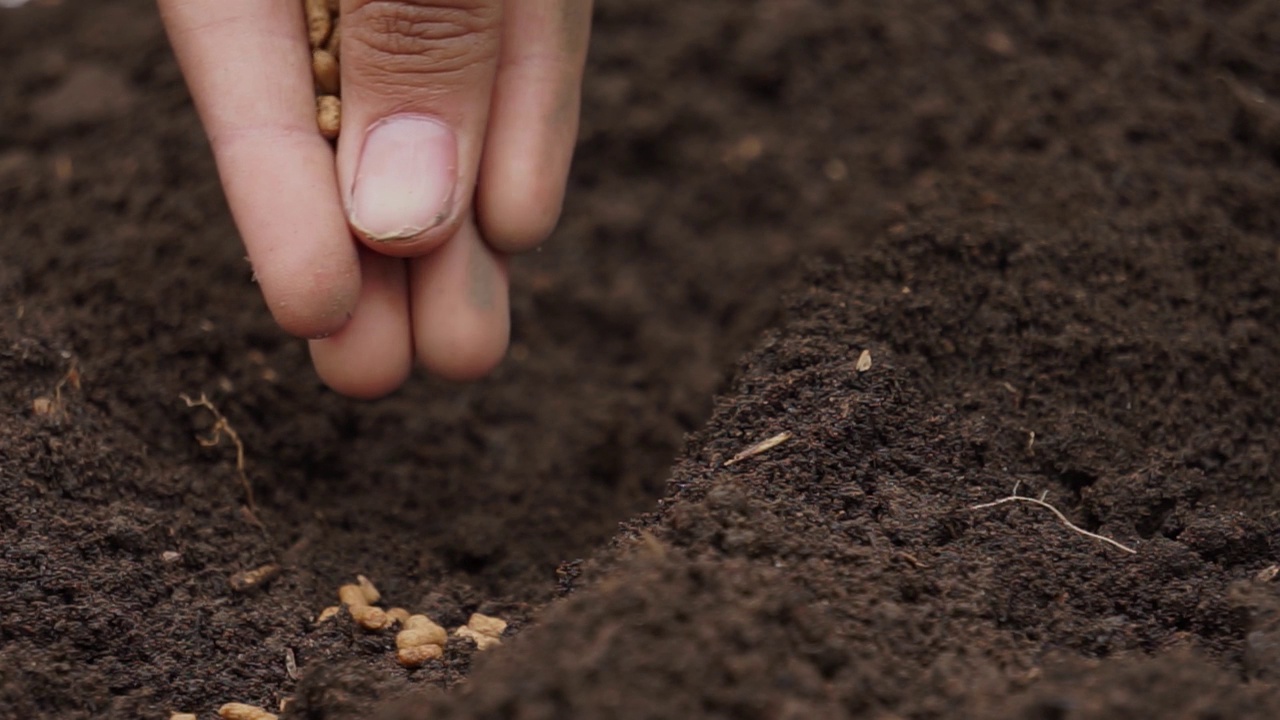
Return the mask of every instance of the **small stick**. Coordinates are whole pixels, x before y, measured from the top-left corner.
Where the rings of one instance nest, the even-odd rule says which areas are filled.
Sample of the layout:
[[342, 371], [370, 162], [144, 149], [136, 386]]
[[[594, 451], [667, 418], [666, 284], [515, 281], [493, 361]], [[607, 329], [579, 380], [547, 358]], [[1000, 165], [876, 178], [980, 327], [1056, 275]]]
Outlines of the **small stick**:
[[763, 441], [757, 443], [738, 453], [728, 460], [723, 463], [724, 468], [741, 461], [769, 450], [792, 438], [793, 434], [789, 431], [785, 431]]
[[226, 419], [211, 402], [203, 392], [198, 400], [193, 400], [185, 394], [180, 394], [180, 398], [186, 403], [187, 407], [202, 407], [208, 410], [215, 418], [215, 423], [207, 437], [196, 437], [202, 447], [213, 447], [219, 445], [223, 436], [228, 437], [236, 449], [236, 467], [240, 481], [246, 496], [247, 506], [254, 521], [261, 527], [261, 523], [256, 518], [256, 506], [252, 486], [245, 471], [245, 455], [244, 446], [237, 433]]
[[1018, 484], [1015, 484], [1013, 494], [1009, 496], [992, 502], [971, 506], [969, 510], [977, 510], [990, 508], [1012, 502], [1026, 502], [1045, 508], [1051, 512], [1064, 524], [1070, 529], [1085, 536], [1104, 542], [1130, 554], [1137, 554], [1136, 550], [1109, 538], [1086, 530], [1076, 525], [1055, 507], [1045, 501], [1047, 490], [1039, 499], [1017, 495]]

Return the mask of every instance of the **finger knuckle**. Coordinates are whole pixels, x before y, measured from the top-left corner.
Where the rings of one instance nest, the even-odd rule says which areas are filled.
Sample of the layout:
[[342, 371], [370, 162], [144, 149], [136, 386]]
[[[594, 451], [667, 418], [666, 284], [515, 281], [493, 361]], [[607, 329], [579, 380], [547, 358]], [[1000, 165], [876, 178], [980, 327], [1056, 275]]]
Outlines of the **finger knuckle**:
[[495, 2], [471, 2], [431, 3], [409, 0], [371, 0], [354, 11], [351, 17], [344, 19], [344, 28], [349, 28], [344, 39], [362, 44], [380, 67], [393, 74], [446, 74], [464, 71], [477, 63], [496, 57], [496, 35], [499, 29], [500, 13]]

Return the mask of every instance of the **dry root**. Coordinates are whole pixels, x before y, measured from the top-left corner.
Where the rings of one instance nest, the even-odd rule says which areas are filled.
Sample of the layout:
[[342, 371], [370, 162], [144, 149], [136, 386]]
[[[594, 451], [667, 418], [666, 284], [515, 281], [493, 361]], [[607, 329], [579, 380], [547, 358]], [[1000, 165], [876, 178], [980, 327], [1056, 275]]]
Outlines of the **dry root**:
[[1035, 498], [1017, 495], [1018, 486], [1016, 483], [1013, 492], [1010, 496], [992, 502], [971, 506], [969, 510], [976, 510], [994, 507], [1012, 502], [1023, 502], [1033, 504], [1045, 508], [1055, 515], [1061, 522], [1071, 530], [1085, 536], [1108, 544], [1130, 554], [1137, 554], [1136, 550], [1128, 546], [1106, 537], [1081, 528], [1073, 523], [1058, 509], [1045, 501], [1046, 493], [1042, 494], [1040, 498]]
[[225, 435], [236, 448], [236, 469], [245, 494], [248, 511], [255, 523], [262, 527], [256, 516], [256, 504], [252, 487], [245, 470], [245, 453], [244, 446], [236, 431], [203, 392], [198, 400], [193, 400], [185, 394], [179, 396], [189, 407], [204, 407], [214, 416], [215, 423], [208, 436], [203, 438], [196, 437], [202, 447], [213, 447], [218, 446]]

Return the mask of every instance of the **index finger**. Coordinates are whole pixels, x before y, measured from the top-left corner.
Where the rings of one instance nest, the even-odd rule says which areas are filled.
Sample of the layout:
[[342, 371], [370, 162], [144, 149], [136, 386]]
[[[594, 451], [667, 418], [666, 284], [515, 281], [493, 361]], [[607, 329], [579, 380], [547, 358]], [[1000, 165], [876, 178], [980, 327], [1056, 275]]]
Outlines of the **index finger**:
[[361, 292], [357, 249], [346, 222], [336, 180], [333, 150], [318, 133], [305, 22], [301, 3], [257, 0], [159, 0], [161, 15], [210, 140], [227, 199], [270, 310], [283, 329], [300, 336], [317, 337], [335, 332], [345, 324]]

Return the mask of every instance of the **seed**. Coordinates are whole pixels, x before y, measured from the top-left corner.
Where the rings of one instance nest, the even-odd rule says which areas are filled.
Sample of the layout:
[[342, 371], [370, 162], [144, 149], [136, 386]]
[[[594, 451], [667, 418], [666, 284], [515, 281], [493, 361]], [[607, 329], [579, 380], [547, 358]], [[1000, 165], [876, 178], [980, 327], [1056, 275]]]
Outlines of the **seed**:
[[336, 615], [340, 611], [340, 607], [336, 606], [331, 606], [325, 608], [320, 612], [315, 621], [315, 624], [320, 624], [328, 620]]
[[39, 396], [32, 401], [32, 411], [36, 416], [46, 417], [52, 415], [57, 408], [56, 402], [51, 398], [44, 396]]
[[399, 607], [395, 607], [387, 611], [388, 617], [394, 622], [405, 625], [411, 616], [408, 610]]
[[341, 122], [341, 105], [338, 97], [330, 95], [322, 95], [317, 98], [317, 123], [321, 135], [327, 139], [332, 140], [337, 138], [340, 132]]
[[447, 643], [447, 634], [443, 628], [433, 623], [432, 627], [421, 627], [403, 630], [396, 634], [396, 646], [401, 649], [430, 644], [434, 645], [443, 646]]
[[340, 59], [340, 53], [341, 39], [342, 35], [340, 22], [335, 18], [333, 29], [325, 48], [336, 60]]
[[366, 605], [355, 605], [348, 608], [354, 620], [362, 627], [367, 630], [380, 630], [386, 628], [390, 623], [390, 619], [384, 610], [374, 607]]
[[313, 51], [312, 62], [313, 78], [318, 89], [325, 94], [336, 95], [339, 91], [340, 76], [338, 62], [331, 53], [324, 49], [317, 49]]
[[442, 657], [444, 652], [441, 646], [433, 644], [425, 644], [406, 648], [400, 648], [396, 655], [397, 661], [406, 668], [416, 668], [429, 661]]
[[481, 633], [467, 626], [463, 626], [454, 631], [455, 636], [464, 638], [468, 638], [474, 641], [478, 650], [486, 650], [494, 646], [501, 645], [501, 641], [497, 638], [486, 634]]
[[502, 619], [475, 613], [470, 616], [467, 626], [472, 630], [480, 634], [496, 639], [500, 638], [507, 627], [507, 623]]
[[278, 716], [262, 708], [241, 703], [229, 703], [223, 705], [218, 711], [218, 715], [225, 720], [278, 720]]
[[197, 715], [192, 713], [171, 713], [169, 720], [198, 720]]
[[332, 26], [332, 19], [326, 0], [304, 0], [309, 41], [312, 48], [317, 48], [324, 44], [330, 33]]
[[342, 604], [351, 607], [363, 606], [368, 605], [364, 591], [360, 586], [353, 584], [348, 584], [340, 587], [338, 591], [338, 596]]
[[270, 563], [252, 570], [238, 572], [232, 575], [229, 581], [232, 589], [237, 592], [246, 592], [270, 582], [281, 570], [281, 565]]
[[358, 585], [364, 596], [366, 603], [371, 605], [377, 603], [381, 598], [380, 593], [371, 581], [366, 577], [358, 574], [357, 579]]
[[855, 367], [856, 371], [860, 373], [866, 372], [872, 368], [872, 357], [870, 351], [866, 349], [864, 349], [857, 360]]

